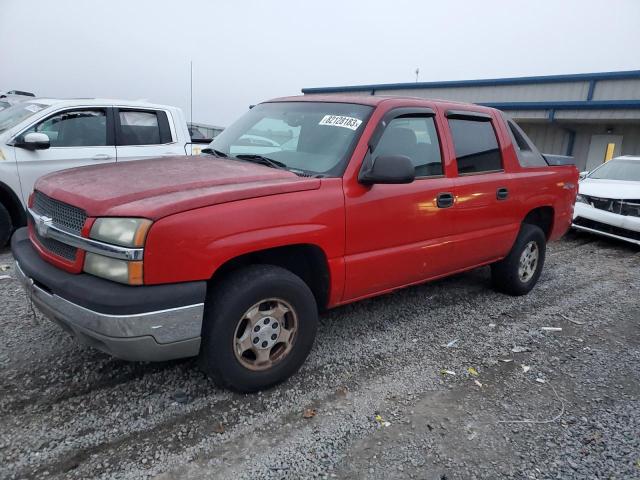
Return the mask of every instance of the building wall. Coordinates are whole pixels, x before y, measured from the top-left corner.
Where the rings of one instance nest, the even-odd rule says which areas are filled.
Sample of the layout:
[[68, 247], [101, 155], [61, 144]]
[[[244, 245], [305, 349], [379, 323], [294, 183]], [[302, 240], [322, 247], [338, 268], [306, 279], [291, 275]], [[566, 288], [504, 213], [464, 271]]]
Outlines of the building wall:
[[640, 124], [628, 123], [609, 123], [605, 124], [593, 123], [574, 123], [556, 122], [547, 124], [519, 122], [520, 125], [541, 152], [545, 153], [563, 155], [567, 154], [570, 141], [571, 131], [575, 132], [572, 154], [575, 158], [577, 167], [583, 171], [586, 167], [588, 154], [592, 136], [610, 134], [623, 136], [622, 145], [619, 151], [621, 155], [640, 155]]
[[557, 125], [549, 124], [529, 123], [517, 122], [541, 152], [545, 153], [561, 155], [566, 155], [568, 150], [570, 134], [567, 130]]
[[640, 98], [640, 81], [637, 79], [620, 79], [618, 80], [600, 80], [595, 84], [593, 100], [617, 100], [636, 99]]
[[393, 89], [387, 90], [383, 88], [375, 89], [375, 95], [398, 95], [478, 103], [551, 101], [586, 100], [589, 89], [589, 82], [576, 82], [574, 83], [560, 83], [494, 86], [480, 86], [437, 88], [427, 88]]
[[576, 136], [575, 140], [574, 153], [575, 158], [580, 160], [580, 167], [585, 169], [586, 161], [592, 135], [603, 135], [608, 133], [606, 128], [612, 127], [611, 134], [623, 136], [620, 152], [621, 155], [640, 155], [640, 125], [626, 124], [615, 124], [608, 126], [585, 124], [575, 126]]

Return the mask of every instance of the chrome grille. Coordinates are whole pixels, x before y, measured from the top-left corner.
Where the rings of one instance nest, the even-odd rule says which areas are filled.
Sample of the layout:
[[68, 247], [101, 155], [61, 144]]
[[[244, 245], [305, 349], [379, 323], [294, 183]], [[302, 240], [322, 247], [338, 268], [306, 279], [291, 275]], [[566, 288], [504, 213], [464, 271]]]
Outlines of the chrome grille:
[[640, 200], [623, 200], [603, 198], [583, 195], [587, 201], [595, 208], [611, 212], [620, 215], [640, 217]]
[[54, 239], [42, 237], [38, 234], [37, 229], [33, 229], [36, 237], [39, 243], [47, 250], [55, 255], [71, 261], [75, 261], [77, 252], [77, 248], [58, 241]]
[[[34, 195], [32, 208], [35, 213], [46, 216], [52, 219], [52, 224], [59, 228], [80, 236], [87, 217], [85, 212], [81, 209], [52, 198], [38, 191], [34, 191]], [[34, 228], [35, 236], [38, 241], [46, 250], [55, 255], [70, 261], [75, 261], [77, 253], [77, 248], [54, 239], [43, 237], [38, 233], [36, 228]]]
[[32, 209], [37, 213], [51, 218], [54, 225], [77, 235], [80, 235], [87, 217], [86, 213], [81, 209], [49, 197], [41, 192], [35, 190]]
[[621, 214], [623, 215], [640, 217], [640, 199], [636, 200], [621, 200]]

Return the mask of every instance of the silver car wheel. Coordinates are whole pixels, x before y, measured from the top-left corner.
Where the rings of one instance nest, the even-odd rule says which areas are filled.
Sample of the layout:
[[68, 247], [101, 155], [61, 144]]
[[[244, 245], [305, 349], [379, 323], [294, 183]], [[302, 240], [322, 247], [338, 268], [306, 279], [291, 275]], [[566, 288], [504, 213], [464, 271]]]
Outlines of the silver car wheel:
[[526, 245], [520, 257], [519, 262], [518, 274], [521, 281], [524, 283], [528, 282], [534, 275], [538, 266], [539, 254], [539, 249], [537, 243], [534, 241], [529, 241]]

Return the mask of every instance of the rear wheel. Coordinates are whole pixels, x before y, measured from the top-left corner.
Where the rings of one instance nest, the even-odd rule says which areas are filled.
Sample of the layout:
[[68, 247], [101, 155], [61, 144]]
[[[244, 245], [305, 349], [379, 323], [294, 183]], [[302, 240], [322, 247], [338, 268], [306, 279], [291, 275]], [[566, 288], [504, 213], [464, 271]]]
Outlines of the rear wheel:
[[546, 238], [544, 232], [537, 225], [523, 224], [513, 247], [507, 257], [491, 266], [493, 284], [496, 290], [515, 296], [526, 294], [536, 285], [544, 264], [546, 249]]
[[267, 388], [283, 381], [296, 372], [304, 362], [312, 347], [317, 328], [317, 308], [314, 296], [307, 285], [298, 277], [286, 269], [268, 265], [254, 265], [231, 273], [222, 280], [220, 285], [215, 287], [208, 296], [203, 328], [200, 362], [205, 372], [220, 386], [243, 392], [251, 392]]
[[4, 206], [5, 205], [0, 204], [0, 248], [4, 247], [7, 243], [10, 237], [13, 230], [13, 226], [11, 217], [8, 211]]

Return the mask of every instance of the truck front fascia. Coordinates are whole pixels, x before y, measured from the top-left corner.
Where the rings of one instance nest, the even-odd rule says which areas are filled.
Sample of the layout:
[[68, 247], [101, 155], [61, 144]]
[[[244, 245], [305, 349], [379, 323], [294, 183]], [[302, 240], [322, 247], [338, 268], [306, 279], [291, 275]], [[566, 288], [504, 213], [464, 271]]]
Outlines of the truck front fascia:
[[48, 217], [38, 214], [29, 208], [28, 211], [34, 223], [34, 228], [39, 232], [41, 236], [54, 239], [71, 246], [90, 252], [114, 258], [126, 260], [142, 260], [144, 252], [142, 248], [129, 248], [103, 242], [73, 234], [55, 226]]
[[84, 343], [126, 360], [157, 361], [198, 355], [207, 282], [193, 282], [163, 285], [134, 287], [120, 284], [85, 274], [72, 274], [56, 268], [42, 259], [32, 245], [28, 237], [27, 230], [23, 228], [17, 231], [12, 238], [12, 251], [17, 263], [16, 272], [30, 299], [41, 312]]

